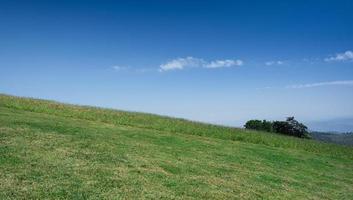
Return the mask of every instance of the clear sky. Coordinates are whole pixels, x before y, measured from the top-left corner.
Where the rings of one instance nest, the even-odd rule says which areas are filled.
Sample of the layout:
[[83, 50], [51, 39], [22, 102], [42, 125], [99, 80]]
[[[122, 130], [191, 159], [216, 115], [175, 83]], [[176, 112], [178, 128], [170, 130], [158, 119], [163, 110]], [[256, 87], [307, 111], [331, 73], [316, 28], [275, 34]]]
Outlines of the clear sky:
[[298, 120], [306, 122], [342, 119], [353, 119], [353, 0], [315, 1], [189, 1], [13, 1], [0, 1], [0, 93], [49, 99], [65, 102], [155, 113], [203, 121], [230, 125], [241, 126], [246, 120], [254, 118], [274, 120], [283, 119], [288, 116], [295, 116]]

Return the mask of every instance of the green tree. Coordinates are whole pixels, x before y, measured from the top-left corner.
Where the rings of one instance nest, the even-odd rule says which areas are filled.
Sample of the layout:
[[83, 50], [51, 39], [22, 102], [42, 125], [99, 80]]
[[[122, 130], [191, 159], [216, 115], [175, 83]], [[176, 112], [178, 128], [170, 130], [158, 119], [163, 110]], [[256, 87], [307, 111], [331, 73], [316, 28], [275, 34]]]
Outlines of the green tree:
[[257, 130], [262, 131], [272, 132], [272, 122], [264, 120], [263, 121], [259, 120], [249, 120], [249, 122], [248, 120], [244, 126], [247, 129]]
[[247, 130], [248, 129], [271, 132], [293, 136], [303, 138], [310, 138], [310, 136], [305, 125], [299, 122], [293, 117], [289, 117], [284, 121], [274, 121], [274, 122], [263, 120], [248, 120], [244, 126]]
[[307, 130], [307, 127], [303, 124], [294, 119], [294, 117], [289, 117], [285, 120], [287, 121], [277, 121], [273, 122], [273, 131], [277, 133], [294, 136], [302, 138], [310, 138], [309, 134]]
[[248, 120], [244, 126], [246, 129], [261, 130], [262, 128], [262, 122], [259, 120], [249, 120], [249, 122]]

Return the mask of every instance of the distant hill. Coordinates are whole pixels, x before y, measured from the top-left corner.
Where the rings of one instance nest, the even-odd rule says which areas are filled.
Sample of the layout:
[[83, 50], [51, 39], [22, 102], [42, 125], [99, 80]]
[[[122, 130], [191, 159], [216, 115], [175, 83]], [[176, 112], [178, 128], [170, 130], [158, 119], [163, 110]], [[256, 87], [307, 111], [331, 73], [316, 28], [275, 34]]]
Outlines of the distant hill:
[[57, 102], [0, 95], [0, 199], [353, 199], [353, 148], [345, 146], [275, 134], [214, 125], [150, 114], [63, 104]]
[[344, 145], [353, 146], [353, 133], [341, 133], [323, 132], [310, 132], [310, 136], [311, 135], [313, 139], [320, 141], [331, 143], [334, 143]]
[[326, 120], [314, 121], [309, 121], [304, 123], [311, 129], [311, 130], [321, 132], [329, 132], [333, 131], [342, 133], [347, 132], [353, 132], [353, 117], [349, 118], [339, 118]]

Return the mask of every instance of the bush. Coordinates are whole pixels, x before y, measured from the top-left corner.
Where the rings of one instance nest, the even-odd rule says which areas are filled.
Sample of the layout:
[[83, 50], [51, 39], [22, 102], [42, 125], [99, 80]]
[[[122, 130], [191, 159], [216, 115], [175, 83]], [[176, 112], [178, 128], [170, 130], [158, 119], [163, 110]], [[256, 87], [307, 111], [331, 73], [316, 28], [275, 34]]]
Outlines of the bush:
[[263, 120], [262, 123], [262, 127], [263, 125], [262, 130], [264, 130], [262, 131], [273, 132], [273, 123], [270, 121]]
[[259, 120], [249, 120], [249, 122], [248, 120], [244, 126], [247, 129], [257, 130], [262, 131], [272, 132], [273, 128], [272, 130], [272, 122], [264, 120], [263, 121]]
[[263, 120], [264, 121], [256, 120], [249, 120], [244, 126], [246, 129], [250, 129], [262, 131], [272, 132], [303, 138], [310, 138], [307, 128], [304, 124], [300, 123], [292, 117], [288, 117], [285, 121], [274, 121], [274, 122]]
[[259, 120], [249, 120], [249, 122], [248, 120], [244, 126], [246, 129], [260, 130], [262, 127], [262, 122]]
[[273, 128], [274, 132], [283, 134], [288, 135], [294, 136], [302, 138], [310, 138], [309, 134], [308, 133], [307, 128], [304, 124], [300, 123], [292, 117], [289, 117], [285, 120], [287, 121], [275, 121], [273, 124]]

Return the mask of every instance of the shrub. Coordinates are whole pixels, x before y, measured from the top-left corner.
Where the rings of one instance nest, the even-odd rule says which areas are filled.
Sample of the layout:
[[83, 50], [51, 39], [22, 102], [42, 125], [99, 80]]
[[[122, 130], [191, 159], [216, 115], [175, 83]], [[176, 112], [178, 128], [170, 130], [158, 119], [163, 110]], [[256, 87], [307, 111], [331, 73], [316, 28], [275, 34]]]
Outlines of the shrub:
[[259, 120], [249, 120], [249, 122], [248, 120], [244, 126], [246, 129], [261, 130], [262, 126], [262, 122]]
[[249, 120], [249, 122], [248, 120], [244, 126], [247, 129], [257, 130], [262, 131], [272, 132], [272, 122], [264, 120], [263, 121], [259, 120]]
[[304, 124], [300, 123], [292, 117], [289, 117], [285, 120], [287, 121], [275, 121], [273, 124], [273, 128], [274, 132], [298, 137], [303, 138], [310, 138], [307, 128]]
[[310, 138], [307, 128], [304, 124], [300, 123], [292, 117], [288, 117], [285, 121], [274, 121], [274, 122], [263, 120], [264, 121], [256, 120], [250, 120], [244, 125], [246, 129], [250, 129], [262, 131], [272, 132], [303, 138]]
[[273, 132], [273, 123], [270, 121], [263, 120], [262, 123], [262, 130], [265, 131], [269, 132]]

